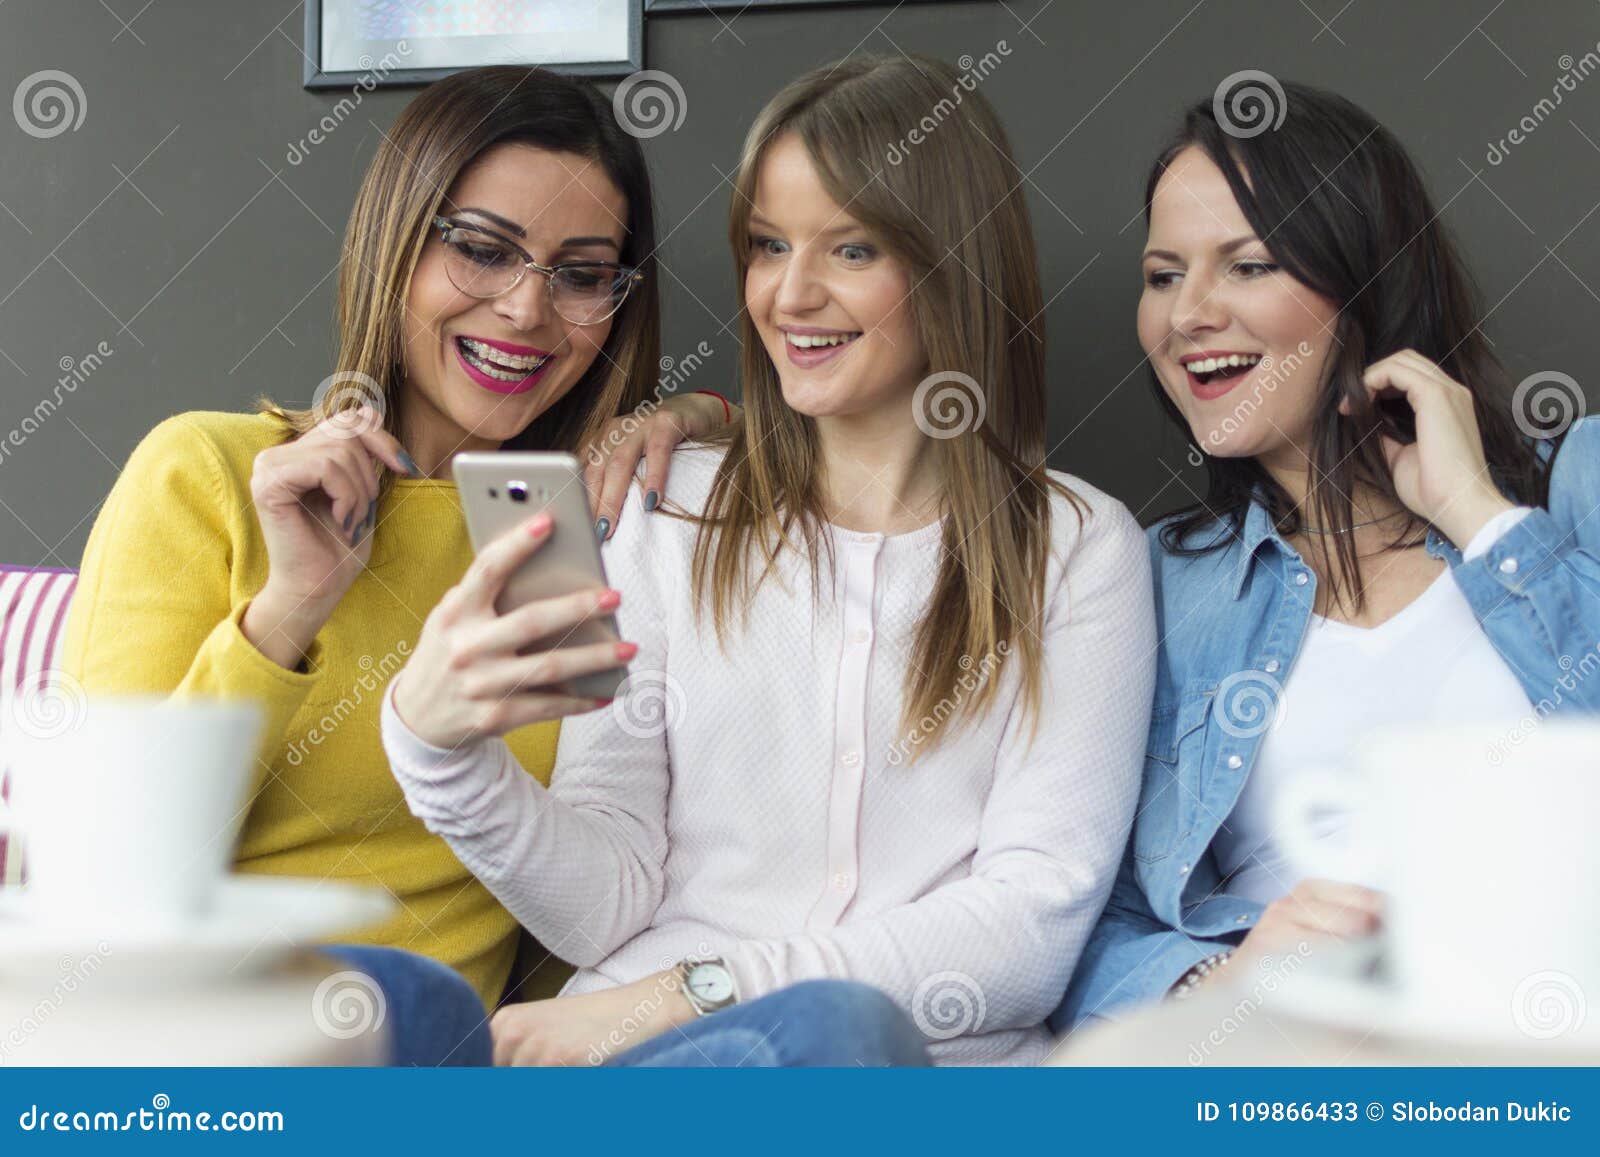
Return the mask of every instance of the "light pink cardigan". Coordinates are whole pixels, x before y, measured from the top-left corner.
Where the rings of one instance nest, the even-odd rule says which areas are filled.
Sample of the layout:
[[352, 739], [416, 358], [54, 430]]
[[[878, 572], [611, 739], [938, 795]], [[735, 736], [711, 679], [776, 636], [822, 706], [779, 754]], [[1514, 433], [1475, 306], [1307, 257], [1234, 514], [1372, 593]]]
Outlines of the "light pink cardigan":
[[[548, 948], [581, 968], [564, 992], [577, 994], [635, 980], [691, 954], [720, 953], [730, 961], [745, 1001], [806, 978], [851, 978], [877, 986], [912, 1013], [940, 1063], [1035, 1063], [1049, 1048], [1045, 1019], [1058, 1002], [1113, 882], [1138, 795], [1154, 670], [1155, 643], [1146, 539], [1122, 504], [1075, 478], [1061, 476], [1091, 509], [1084, 523], [1059, 499], [1051, 513], [1055, 556], [1046, 577], [1046, 688], [1036, 741], [1025, 748], [1011, 658], [973, 655], [968, 679], [1000, 678], [997, 707], [931, 743], [901, 726], [902, 678], [941, 556], [941, 524], [889, 538], [831, 528], [835, 557], [815, 598], [808, 568], [790, 553], [783, 583], [767, 580], [720, 652], [709, 624], [694, 621], [690, 583], [694, 523], [642, 510], [636, 487], [605, 554], [610, 582], [625, 593], [619, 616], [624, 638], [640, 643], [626, 692], [609, 708], [565, 721], [550, 789], [526, 775], [498, 738], [450, 752], [420, 742], [384, 701], [382, 739], [410, 807]], [[695, 447], [674, 455], [668, 502], [702, 509], [721, 451]], [[947, 698], [956, 706], [972, 689], [955, 686]]]

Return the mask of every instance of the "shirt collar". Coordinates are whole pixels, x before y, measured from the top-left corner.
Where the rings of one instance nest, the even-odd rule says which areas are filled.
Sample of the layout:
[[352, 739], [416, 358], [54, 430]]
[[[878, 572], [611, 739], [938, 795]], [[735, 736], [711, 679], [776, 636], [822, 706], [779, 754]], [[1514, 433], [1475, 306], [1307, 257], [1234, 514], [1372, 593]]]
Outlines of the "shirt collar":
[[[1233, 597], [1236, 602], [1241, 596], [1243, 587], [1255, 564], [1258, 553], [1263, 544], [1269, 542], [1283, 555], [1298, 562], [1301, 557], [1279, 534], [1257, 490], [1251, 501], [1238, 537], [1240, 555], [1234, 578]], [[1453, 567], [1459, 562], [1460, 552], [1445, 538], [1430, 526], [1426, 538], [1426, 549], [1430, 557], [1446, 559]]]

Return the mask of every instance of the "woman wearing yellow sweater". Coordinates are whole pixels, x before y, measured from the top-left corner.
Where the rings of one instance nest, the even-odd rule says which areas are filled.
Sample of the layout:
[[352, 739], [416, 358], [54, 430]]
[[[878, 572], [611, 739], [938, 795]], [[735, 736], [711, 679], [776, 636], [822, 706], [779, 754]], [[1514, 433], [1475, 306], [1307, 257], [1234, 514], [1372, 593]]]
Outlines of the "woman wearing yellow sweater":
[[[592, 85], [540, 71], [500, 66], [459, 73], [421, 92], [384, 138], [359, 190], [345, 235], [338, 288], [338, 365], [307, 412], [263, 404], [260, 414], [184, 413], [162, 423], [136, 448], [93, 527], [68, 625], [65, 665], [89, 693], [164, 692], [254, 699], [268, 721], [236, 859], [239, 871], [382, 883], [399, 901], [398, 915], [341, 953], [384, 987], [398, 1063], [462, 1063], [489, 1057], [484, 1013], [504, 991], [515, 953], [518, 923], [407, 808], [382, 750], [377, 722], [384, 685], [404, 665], [427, 617], [459, 582], [481, 582], [449, 475], [452, 454], [470, 449], [611, 447], [590, 457], [602, 538], [615, 520], [638, 457], [648, 443], [647, 488], [659, 493], [671, 444], [726, 421], [723, 401], [689, 394], [652, 407], [660, 342], [651, 193], [642, 152]], [[596, 702], [525, 684], [502, 701], [518, 763], [543, 783], [550, 776], [560, 716], [594, 709]], [[563, 648], [559, 663], [569, 674], [622, 665], [627, 648]], [[616, 604], [616, 592], [598, 592], [558, 613], [566, 623]]]

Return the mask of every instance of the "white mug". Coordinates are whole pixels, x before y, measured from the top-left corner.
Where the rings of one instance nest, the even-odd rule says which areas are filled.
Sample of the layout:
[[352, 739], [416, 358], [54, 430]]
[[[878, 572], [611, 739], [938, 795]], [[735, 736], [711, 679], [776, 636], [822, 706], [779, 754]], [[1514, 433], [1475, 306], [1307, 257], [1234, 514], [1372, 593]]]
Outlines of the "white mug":
[[[1373, 883], [1385, 893], [1384, 963], [1399, 992], [1417, 1010], [1538, 1037], [1543, 1023], [1560, 1021], [1574, 1029], [1590, 1003], [1600, 1007], [1600, 841], [1594, 837], [1600, 814], [1600, 721], [1556, 719], [1535, 726], [1417, 727], [1378, 733], [1359, 747], [1359, 764], [1338, 775], [1318, 774], [1288, 785], [1276, 803], [1276, 836], [1293, 862], [1315, 875]], [[1349, 813], [1353, 839], [1333, 847], [1318, 835], [1316, 820], [1330, 809]]]
[[27, 879], [23, 890], [28, 918], [52, 925], [105, 930], [175, 925], [202, 913], [211, 891], [230, 866], [263, 725], [262, 709], [245, 700], [87, 697], [69, 726], [39, 733], [6, 719], [3, 757], [10, 768], [11, 802], [0, 814], [0, 827], [20, 836]]

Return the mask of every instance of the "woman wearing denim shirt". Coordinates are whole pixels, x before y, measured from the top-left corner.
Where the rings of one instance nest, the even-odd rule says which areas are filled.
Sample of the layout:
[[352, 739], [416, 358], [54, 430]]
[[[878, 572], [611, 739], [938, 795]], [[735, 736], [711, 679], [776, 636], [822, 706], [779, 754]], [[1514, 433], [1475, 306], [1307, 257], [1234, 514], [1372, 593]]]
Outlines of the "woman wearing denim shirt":
[[1368, 113], [1329, 93], [1285, 83], [1282, 124], [1235, 122], [1240, 106], [1209, 98], [1193, 107], [1150, 175], [1139, 331], [1163, 406], [1204, 458], [1209, 480], [1206, 497], [1150, 529], [1161, 651], [1138, 819], [1111, 898], [1052, 1025], [1065, 1030], [1329, 939], [1371, 934], [1381, 919], [1382, 895], [1358, 882], [1303, 879], [1272, 839], [1270, 799], [1299, 773], [1347, 757], [1353, 740], [1375, 727], [1403, 721], [1437, 724], [1600, 710], [1600, 679], [1585, 680], [1600, 632], [1600, 417], [1582, 421], [1583, 397], [1570, 377], [1536, 373], [1515, 387], [1492, 353], [1467, 276], [1409, 156]]

